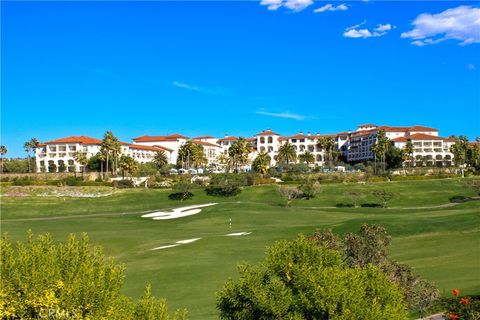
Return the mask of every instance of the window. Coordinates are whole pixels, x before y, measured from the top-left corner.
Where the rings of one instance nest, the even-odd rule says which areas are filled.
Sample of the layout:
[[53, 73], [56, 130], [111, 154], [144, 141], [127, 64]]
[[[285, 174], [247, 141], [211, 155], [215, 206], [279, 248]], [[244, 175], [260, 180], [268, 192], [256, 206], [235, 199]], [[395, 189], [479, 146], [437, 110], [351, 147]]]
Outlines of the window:
[[273, 152], [273, 147], [271, 146], [268, 147], [268, 152]]
[[265, 138], [264, 137], [260, 137], [260, 143], [263, 143], [261, 144], [265, 143]]
[[273, 143], [273, 139], [270, 135], [268, 138], [268, 142], [269, 144]]
[[265, 152], [265, 147], [263, 146], [260, 147], [260, 152]]

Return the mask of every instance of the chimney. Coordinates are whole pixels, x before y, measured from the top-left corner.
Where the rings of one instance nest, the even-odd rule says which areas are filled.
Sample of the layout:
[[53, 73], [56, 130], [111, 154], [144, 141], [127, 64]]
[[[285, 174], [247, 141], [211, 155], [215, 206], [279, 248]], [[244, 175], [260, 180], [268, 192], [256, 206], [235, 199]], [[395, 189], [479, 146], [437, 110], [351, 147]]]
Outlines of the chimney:
[[311, 136], [311, 133], [309, 132], [308, 131], [307, 136]]
[[299, 135], [303, 135], [303, 132], [301, 131], [299, 131]]
[[224, 138], [228, 138], [230, 136], [227, 134], [226, 133]]

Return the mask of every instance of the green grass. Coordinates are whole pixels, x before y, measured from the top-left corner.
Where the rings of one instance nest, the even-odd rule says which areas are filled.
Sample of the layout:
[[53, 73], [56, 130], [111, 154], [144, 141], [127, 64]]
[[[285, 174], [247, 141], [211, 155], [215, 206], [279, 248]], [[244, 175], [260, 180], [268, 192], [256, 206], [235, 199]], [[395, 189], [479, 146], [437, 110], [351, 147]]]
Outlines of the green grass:
[[[464, 294], [480, 294], [480, 201], [474, 201], [451, 207], [436, 207], [449, 203], [449, 197], [457, 195], [474, 196], [473, 192], [465, 189], [460, 179], [413, 181], [367, 184], [330, 184], [322, 186], [322, 193], [314, 199], [293, 201], [292, 207], [285, 208], [275, 186], [247, 187], [240, 195], [230, 198], [215, 198], [207, 196], [202, 190], [196, 190], [194, 199], [182, 202], [169, 201], [167, 190], [122, 190], [109, 197], [95, 199], [22, 197], [1, 198], [2, 232], [8, 232], [13, 240], [25, 239], [26, 230], [31, 229], [37, 234], [49, 232], [58, 240], [64, 240], [69, 233], [87, 232], [93, 242], [104, 247], [106, 254], [114, 256], [127, 267], [124, 294], [139, 298], [146, 282], [152, 283], [154, 294], [167, 298], [170, 308], [187, 307], [191, 319], [216, 319], [215, 295], [227, 278], [236, 276], [236, 264], [241, 261], [255, 263], [262, 260], [267, 246], [279, 239], [292, 239], [299, 233], [311, 234], [315, 228], [331, 228], [339, 234], [358, 230], [362, 223], [378, 223], [386, 226], [393, 238], [391, 258], [409, 264], [424, 277], [435, 282], [440, 289], [448, 293], [454, 287], [460, 288]], [[335, 204], [351, 202], [344, 195], [345, 191], [356, 190], [369, 192], [375, 189], [387, 189], [400, 194], [391, 203], [391, 208], [335, 208]], [[141, 218], [141, 212], [209, 202], [220, 202], [215, 206], [204, 208], [200, 214], [173, 220], [157, 221]], [[149, 249], [181, 240], [201, 237], [199, 241], [173, 248], [155, 251]], [[224, 237], [228, 232], [251, 231], [250, 235], [242, 237]], [[377, 202], [373, 197], [366, 197], [359, 202]], [[232, 229], [228, 227], [232, 218]]]

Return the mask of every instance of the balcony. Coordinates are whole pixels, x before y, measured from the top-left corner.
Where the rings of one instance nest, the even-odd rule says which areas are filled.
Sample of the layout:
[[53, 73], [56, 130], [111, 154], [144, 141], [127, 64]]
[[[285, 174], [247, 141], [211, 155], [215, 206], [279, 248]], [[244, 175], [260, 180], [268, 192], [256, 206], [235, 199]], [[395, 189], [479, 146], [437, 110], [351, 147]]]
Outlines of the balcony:
[[49, 158], [53, 158], [57, 157], [57, 154], [55, 153], [49, 153], [48, 156]]

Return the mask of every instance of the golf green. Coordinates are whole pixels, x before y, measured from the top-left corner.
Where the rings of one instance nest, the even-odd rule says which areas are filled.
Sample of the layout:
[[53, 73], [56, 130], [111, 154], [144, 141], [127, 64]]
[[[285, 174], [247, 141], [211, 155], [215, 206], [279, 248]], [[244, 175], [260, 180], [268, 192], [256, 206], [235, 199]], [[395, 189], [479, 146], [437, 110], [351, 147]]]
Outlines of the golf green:
[[[168, 200], [169, 190], [149, 190], [141, 189], [116, 191], [112, 196], [96, 198], [28, 197], [1, 197], [1, 233], [8, 232], [12, 240], [23, 240], [29, 228], [36, 234], [50, 232], [57, 241], [65, 240], [68, 234], [87, 232], [92, 243], [102, 246], [107, 254], [126, 264], [126, 277], [123, 292], [131, 297], [139, 297], [146, 283], [151, 283], [154, 294], [167, 299], [170, 308], [187, 307], [191, 319], [216, 319], [215, 294], [229, 277], [237, 277], [236, 266], [241, 261], [256, 263], [263, 259], [266, 248], [278, 239], [292, 239], [299, 233], [310, 234], [317, 228], [330, 228], [340, 234], [357, 231], [362, 223], [383, 224], [392, 236], [391, 258], [408, 264], [424, 277], [434, 282], [447, 295], [452, 288], [458, 288], [465, 294], [480, 294], [480, 200], [451, 205], [449, 198], [456, 195], [475, 196], [474, 192], [465, 188], [461, 179], [434, 180], [356, 184], [323, 184], [321, 193], [312, 200], [294, 200], [290, 207], [285, 206], [276, 186], [247, 187], [237, 196], [229, 198], [210, 197], [201, 189], [195, 190], [193, 199], [181, 202]], [[143, 213], [213, 202], [218, 204], [202, 208], [198, 214], [169, 220], [156, 220], [141, 217]], [[379, 203], [370, 192], [379, 189], [396, 192], [396, 197], [390, 201], [388, 208], [355, 207], [340, 207], [353, 202], [344, 193], [353, 190], [366, 194], [357, 203]], [[199, 237], [197, 241], [157, 250], [152, 249]], [[225, 235], [240, 232], [251, 232], [247, 235], [231, 236]]]

